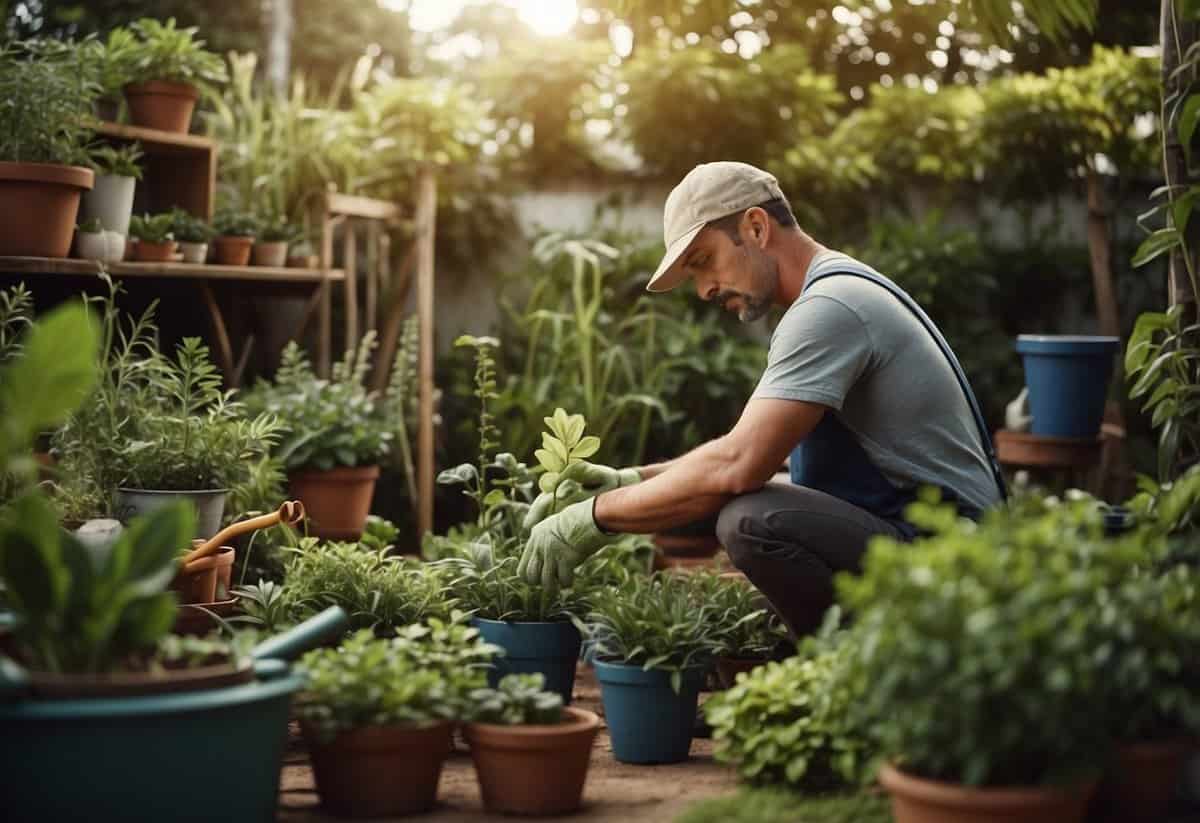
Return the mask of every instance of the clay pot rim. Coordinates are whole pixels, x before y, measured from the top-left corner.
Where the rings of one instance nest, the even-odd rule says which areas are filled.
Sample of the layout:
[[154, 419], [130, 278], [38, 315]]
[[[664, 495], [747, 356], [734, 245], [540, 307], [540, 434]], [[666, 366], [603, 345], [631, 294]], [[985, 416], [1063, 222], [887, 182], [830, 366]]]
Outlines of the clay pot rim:
[[178, 241], [173, 240], [157, 241], [150, 241], [138, 238], [134, 238], [139, 245], [143, 245], [148, 247], [163, 248], [169, 248], [178, 244]]
[[0, 161], [0, 181], [16, 181], [41, 183], [49, 185], [62, 185], [87, 190], [94, 188], [95, 174], [92, 169], [80, 166], [48, 163], [32, 163]]
[[377, 463], [363, 466], [336, 466], [330, 469], [302, 468], [288, 472], [288, 478], [315, 479], [377, 479], [382, 471]]
[[182, 568], [181, 572], [185, 574], [199, 573], [212, 569], [232, 565], [235, 558], [235, 548], [227, 546], [221, 546], [216, 553], [193, 560]]
[[568, 743], [570, 738], [599, 730], [600, 719], [597, 714], [588, 710], [566, 705], [563, 709], [564, 721], [556, 724], [535, 724], [515, 725], [474, 722], [463, 724], [464, 733], [470, 743], [490, 748], [531, 749], [548, 748]]
[[159, 79], [155, 79], [139, 83], [128, 83], [123, 88], [124, 94], [143, 95], [149, 95], [153, 94], [185, 97], [196, 101], [199, 97], [199, 90], [194, 84], [183, 82]]
[[1094, 776], [1071, 784], [1041, 787], [1024, 786], [1000, 787], [971, 787], [919, 777], [904, 771], [889, 762], [881, 766], [878, 777], [879, 782], [888, 792], [937, 806], [961, 808], [985, 808], [999, 810], [1014, 810], [1042, 804], [1049, 799], [1067, 798], [1078, 795], [1089, 795], [1098, 783], [1098, 777]]
[[213, 243], [221, 243], [242, 245], [240, 244], [254, 245], [256, 238], [252, 235], [216, 235], [213, 239]]
[[[441, 720], [419, 725], [403, 725], [399, 724], [362, 726], [338, 732], [330, 741], [320, 741], [309, 723], [302, 719], [300, 725], [308, 745], [327, 748], [332, 747], [359, 751], [370, 750], [404, 749], [424, 746], [427, 738], [446, 735], [448, 739], [456, 723], [450, 720]], [[449, 746], [444, 755], [449, 756]]]

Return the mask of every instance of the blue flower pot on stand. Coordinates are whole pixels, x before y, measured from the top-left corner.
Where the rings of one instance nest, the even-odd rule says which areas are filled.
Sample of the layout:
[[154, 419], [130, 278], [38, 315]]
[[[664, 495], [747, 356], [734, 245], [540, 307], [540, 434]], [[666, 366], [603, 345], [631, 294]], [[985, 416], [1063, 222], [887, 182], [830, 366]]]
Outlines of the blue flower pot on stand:
[[581, 637], [578, 630], [570, 621], [540, 622], [507, 622], [475, 617], [472, 621], [485, 641], [499, 646], [505, 650], [505, 656], [496, 660], [489, 671], [489, 684], [494, 688], [506, 674], [542, 673], [545, 678], [545, 689], [561, 695], [565, 705], [571, 702], [577, 664], [580, 655]]
[[705, 668], [695, 668], [685, 671], [679, 694], [672, 689], [669, 672], [653, 669], [646, 671], [639, 666], [596, 660], [594, 666], [601, 688], [606, 721], [609, 728], [614, 756], [620, 762], [646, 764], [680, 762], [687, 759], [693, 734], [699, 694], [704, 678]]
[[1114, 357], [1120, 345], [1117, 337], [1077, 336], [1020, 335], [1015, 348], [1022, 356], [1032, 418], [1032, 433], [1036, 435], [1071, 438], [1095, 438], [1101, 426]]

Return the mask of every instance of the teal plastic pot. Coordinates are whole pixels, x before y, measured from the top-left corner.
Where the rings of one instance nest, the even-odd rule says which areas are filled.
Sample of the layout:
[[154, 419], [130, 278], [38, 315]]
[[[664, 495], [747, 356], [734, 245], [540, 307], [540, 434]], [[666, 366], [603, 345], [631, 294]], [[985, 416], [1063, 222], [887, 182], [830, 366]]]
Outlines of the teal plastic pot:
[[1032, 432], [1037, 435], [1074, 438], [1095, 438], [1098, 434], [1103, 417], [1108, 384], [1120, 339], [1114, 337], [1020, 335], [1015, 348], [1022, 356], [1032, 418]]
[[471, 622], [478, 628], [483, 639], [504, 649], [505, 655], [494, 662], [489, 672], [489, 684], [494, 688], [505, 675], [514, 674], [541, 673], [545, 679], [545, 689], [561, 695], [565, 705], [571, 702], [582, 637], [577, 629], [570, 621], [542, 622], [508, 622], [477, 618]]
[[639, 666], [596, 660], [594, 666], [600, 685], [606, 721], [610, 731], [613, 754], [621, 762], [640, 764], [656, 764], [680, 762], [688, 758], [695, 723], [699, 692], [704, 680], [705, 669], [697, 667], [685, 671], [680, 692], [672, 690], [669, 673], [654, 669], [646, 671]]

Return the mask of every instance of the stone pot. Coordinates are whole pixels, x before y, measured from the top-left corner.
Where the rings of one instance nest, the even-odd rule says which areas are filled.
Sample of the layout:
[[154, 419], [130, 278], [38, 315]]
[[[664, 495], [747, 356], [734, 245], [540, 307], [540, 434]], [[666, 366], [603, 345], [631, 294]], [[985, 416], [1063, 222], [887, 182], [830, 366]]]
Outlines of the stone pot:
[[66, 258], [70, 251], [82, 193], [93, 187], [95, 176], [93, 170], [83, 167], [51, 164], [0, 162], [0, 212], [4, 217], [0, 222], [0, 256], [25, 256]]
[[228, 490], [163, 491], [120, 488], [116, 496], [116, 510], [122, 520], [149, 512], [155, 509], [184, 499], [193, 505], [197, 514], [195, 538], [206, 539], [214, 535], [220, 528]]

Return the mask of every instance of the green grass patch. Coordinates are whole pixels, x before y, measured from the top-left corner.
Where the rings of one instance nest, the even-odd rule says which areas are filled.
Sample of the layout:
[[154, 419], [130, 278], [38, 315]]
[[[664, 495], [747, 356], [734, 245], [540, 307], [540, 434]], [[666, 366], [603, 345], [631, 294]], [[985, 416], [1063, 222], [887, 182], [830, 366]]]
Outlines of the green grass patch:
[[886, 796], [865, 793], [806, 796], [784, 790], [771, 788], [748, 789], [733, 794], [701, 801], [684, 812], [674, 823], [888, 823], [892, 820]]

